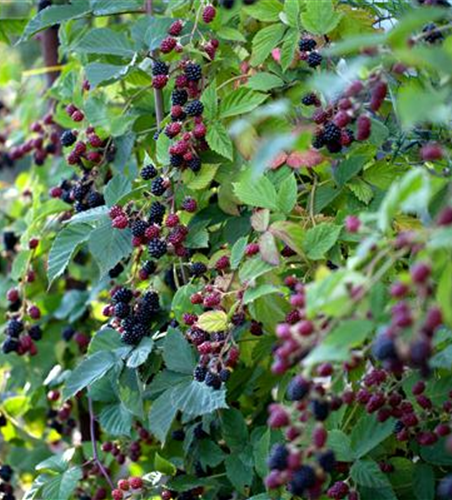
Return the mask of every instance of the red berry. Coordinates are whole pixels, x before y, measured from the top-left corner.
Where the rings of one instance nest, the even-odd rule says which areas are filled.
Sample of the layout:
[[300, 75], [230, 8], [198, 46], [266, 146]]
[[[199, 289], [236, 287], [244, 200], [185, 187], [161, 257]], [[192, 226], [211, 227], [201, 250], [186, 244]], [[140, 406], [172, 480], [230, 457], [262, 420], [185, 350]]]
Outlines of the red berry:
[[80, 156], [83, 155], [86, 151], [86, 144], [82, 141], [78, 141], [74, 146], [74, 150], [76, 154]]
[[190, 197], [188, 197], [183, 200], [182, 205], [183, 210], [184, 210], [189, 213], [193, 213], [196, 212], [197, 208], [197, 203], [195, 199]]
[[72, 120], [76, 122], [80, 122], [83, 121], [84, 117], [84, 113], [79, 110], [75, 110], [71, 115]]
[[390, 292], [392, 297], [397, 298], [401, 298], [405, 296], [408, 293], [409, 289], [408, 285], [404, 283], [400, 282], [395, 282], [391, 287], [391, 288]]
[[429, 277], [431, 273], [431, 269], [430, 265], [424, 262], [420, 262], [412, 266], [410, 273], [412, 279], [414, 283], [419, 284], [424, 284]]
[[177, 214], [169, 214], [165, 222], [165, 225], [168, 227], [172, 228], [178, 225], [179, 223], [179, 218]]
[[59, 187], [54, 187], [52, 188], [51, 188], [49, 193], [52, 198], [59, 198], [62, 196], [63, 192], [63, 190]]
[[120, 489], [123, 491], [127, 491], [130, 489], [130, 485], [128, 480], [124, 479], [120, 479], [117, 484], [119, 489]]
[[345, 127], [350, 121], [350, 117], [347, 112], [343, 111], [339, 111], [334, 117], [333, 120], [334, 124], [341, 128]]
[[123, 493], [120, 489], [114, 489], [112, 492], [112, 496], [113, 500], [121, 500], [124, 498], [124, 494]]
[[57, 390], [52, 390], [47, 393], [47, 398], [48, 400], [53, 402], [57, 401], [60, 397], [60, 392]]
[[106, 442], [102, 444], [102, 447], [101, 447], [104, 452], [111, 452], [113, 449], [113, 444], [110, 442]]
[[149, 240], [151, 240], [159, 237], [160, 235], [160, 228], [156, 225], [152, 225], [148, 227], [145, 232], [145, 237]]
[[95, 163], [100, 163], [101, 159], [102, 161], [102, 156], [100, 152], [96, 151], [91, 151], [87, 153], [86, 157], [88, 161]]
[[99, 136], [95, 134], [92, 134], [88, 136], [88, 140], [89, 144], [93, 147], [100, 147], [103, 145], [103, 141], [102, 140]]
[[111, 207], [109, 212], [109, 216], [111, 219], [115, 219], [117, 217], [125, 215], [124, 211], [123, 211], [122, 207], [118, 206], [119, 205], [115, 205]]
[[169, 53], [175, 48], [177, 44], [177, 40], [170, 36], [168, 37], [167, 37], [161, 42], [160, 47], [161, 52], [165, 54]]
[[129, 478], [129, 483], [133, 490], [134, 489], [141, 489], [143, 486], [143, 482], [141, 478], [139, 477], [133, 477]]
[[161, 496], [162, 500], [171, 500], [172, 498], [172, 494], [169, 490], [165, 490], [161, 492]]
[[361, 225], [361, 223], [358, 217], [354, 216], [347, 216], [345, 222], [346, 230], [351, 233], [355, 233], [358, 232]]
[[128, 218], [124, 214], [113, 219], [112, 223], [112, 227], [119, 229], [124, 229], [128, 227]]
[[418, 395], [422, 394], [425, 390], [426, 386], [425, 387], [425, 382], [421, 381], [417, 381], [412, 388], [412, 394], [414, 395]]
[[251, 243], [246, 246], [245, 253], [248, 257], [255, 255], [258, 253], [259, 253], [259, 244], [257, 243]]
[[39, 239], [35, 238], [33, 238], [29, 240], [29, 249], [36, 249], [39, 244]]
[[421, 159], [424, 161], [435, 161], [443, 159], [444, 155], [443, 149], [441, 145], [437, 143], [429, 143], [422, 147], [420, 153]]
[[209, 23], [212, 22], [216, 15], [216, 9], [211, 5], [209, 5], [204, 8], [202, 16], [203, 20], [205, 23]]
[[76, 111], [79, 109], [73, 104], [68, 104], [65, 109], [66, 113], [70, 116]]
[[19, 291], [17, 289], [13, 288], [8, 290], [6, 296], [8, 301], [13, 303], [14, 302], [18, 301], [20, 297]]
[[172, 35], [173, 36], [178, 36], [181, 32], [183, 28], [183, 24], [181, 20], [176, 20], [178, 21], [173, 22], [168, 30], [168, 34]]
[[41, 315], [41, 312], [38, 306], [33, 305], [28, 308], [28, 313], [31, 319], [36, 320], [40, 319]]
[[207, 129], [204, 123], [199, 123], [194, 127], [193, 132], [194, 137], [199, 138], [201, 138], [205, 136], [207, 132]]
[[358, 141], [362, 141], [366, 140], [370, 137], [371, 131], [371, 122], [370, 118], [366, 115], [362, 115], [358, 118], [357, 123], [357, 135], [356, 137]]
[[223, 270], [228, 268], [230, 264], [229, 257], [225, 255], [226, 256], [223, 256], [216, 262], [215, 267], [216, 270]]

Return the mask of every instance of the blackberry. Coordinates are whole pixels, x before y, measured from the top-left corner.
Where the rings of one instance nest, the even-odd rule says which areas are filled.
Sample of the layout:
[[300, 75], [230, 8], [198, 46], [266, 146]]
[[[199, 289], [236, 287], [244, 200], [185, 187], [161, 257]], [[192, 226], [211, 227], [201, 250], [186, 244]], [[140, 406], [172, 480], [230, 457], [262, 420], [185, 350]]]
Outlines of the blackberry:
[[90, 187], [89, 186], [85, 184], [86, 185], [79, 183], [81, 184], [77, 184], [71, 189], [71, 194], [74, 200], [78, 201], [82, 201], [85, 197], [89, 191]]
[[126, 303], [122, 302], [118, 302], [120, 303], [117, 303], [114, 309], [114, 312], [115, 316], [121, 319], [124, 319], [129, 316], [130, 312], [130, 306]]
[[148, 229], [148, 223], [143, 220], [136, 220], [132, 225], [131, 231], [133, 236], [136, 237], [143, 237], [145, 234], [147, 227]]
[[158, 239], [154, 239], [149, 243], [148, 247], [148, 251], [150, 256], [156, 259], [158, 259], [165, 255], [167, 251], [167, 245], [165, 241], [166, 240]]
[[170, 164], [171, 166], [176, 168], [180, 167], [184, 164], [184, 160], [182, 156], [180, 155], [170, 155]]
[[339, 142], [331, 142], [326, 144], [327, 150], [331, 153], [339, 153], [342, 149], [342, 144]]
[[146, 306], [146, 307], [153, 312], [156, 312], [160, 310], [160, 301], [158, 293], [154, 291], [149, 291], [144, 294], [142, 301]]
[[184, 110], [188, 117], [189, 116], [201, 116], [204, 110], [204, 106], [201, 101], [197, 100], [193, 100], [185, 106]]
[[176, 122], [184, 120], [186, 118], [186, 114], [182, 109], [182, 112], [176, 115], [177, 114], [171, 114], [171, 120], [172, 122]]
[[157, 176], [158, 172], [154, 165], [150, 164], [149, 164], [142, 168], [142, 169], [140, 174], [143, 180], [148, 180], [152, 179]]
[[74, 208], [77, 213], [80, 213], [87, 210], [88, 209], [88, 205], [82, 202], [78, 201], [76, 201], [74, 205]]
[[323, 134], [323, 138], [326, 144], [335, 143], [339, 143], [341, 139], [341, 129], [335, 124], [332, 122], [330, 122], [325, 125]]
[[3, 234], [3, 240], [4, 246], [7, 251], [13, 251], [15, 246], [19, 240], [17, 236], [11, 231], [5, 231]]
[[316, 420], [320, 421], [324, 421], [328, 418], [330, 411], [330, 406], [328, 402], [319, 400], [315, 400], [311, 402], [311, 409], [314, 416]]
[[4, 414], [0, 413], [0, 428], [3, 427], [5, 427], [7, 424], [7, 420]]
[[155, 61], [152, 66], [152, 74], [153, 76], [164, 75], [168, 75], [169, 73], [169, 66], [165, 63], [161, 61]]
[[6, 326], [6, 330], [5, 331], [6, 335], [7, 335], [11, 337], [17, 338], [23, 330], [24, 328], [23, 322], [19, 320], [12, 318], [14, 319], [9, 320]]
[[155, 262], [150, 260], [147, 260], [143, 265], [141, 269], [144, 272], [148, 275], [149, 275], [153, 274], [156, 270], [157, 266]]
[[333, 451], [332, 450], [328, 450], [318, 455], [318, 460], [319, 464], [326, 473], [330, 473], [334, 470], [336, 463], [335, 455]]
[[11, 352], [17, 351], [19, 348], [19, 342], [15, 339], [11, 337], [7, 337], [3, 342], [2, 346], [2, 350], [3, 354], [8, 354]]
[[112, 298], [115, 304], [120, 303], [128, 303], [132, 300], [133, 296], [133, 292], [129, 289], [124, 287], [122, 287], [115, 291]]
[[193, 157], [192, 159], [187, 162], [188, 167], [195, 173], [200, 171], [202, 165], [201, 161], [199, 157]]
[[232, 9], [234, 7], [235, 1], [236, 0], [221, 0], [221, 6], [228, 10]]
[[124, 270], [124, 266], [120, 263], [117, 264], [117, 265], [108, 272], [109, 277], [113, 279], [118, 277]]
[[96, 191], [92, 191], [87, 197], [86, 201], [89, 208], [94, 208], [99, 207], [105, 205], [105, 202], [104, 198], [102, 194]]
[[379, 335], [374, 342], [372, 349], [373, 354], [378, 360], [383, 361], [394, 361], [398, 359], [398, 356], [395, 344], [393, 339], [386, 335]]
[[52, 5], [52, 0], [39, 0], [38, 3], [38, 12], [39, 12]]
[[138, 323], [147, 324], [151, 322], [153, 318], [154, 314], [154, 312], [148, 308], [147, 309], [146, 305], [143, 303], [138, 306], [134, 316], [135, 319]]
[[201, 276], [207, 272], [207, 267], [204, 263], [200, 262], [196, 262], [190, 265], [190, 274], [193, 276], [197, 277]]
[[76, 332], [75, 331], [71, 326], [68, 326], [64, 328], [62, 332], [62, 338], [67, 342], [71, 340]]
[[443, 40], [444, 38], [443, 34], [439, 31], [438, 30], [438, 26], [434, 23], [430, 23], [423, 28], [422, 32], [426, 34], [424, 38], [426, 42], [430, 44], [434, 44]]
[[171, 94], [171, 101], [172, 105], [180, 105], [182, 106], [187, 102], [188, 98], [188, 94], [186, 90], [184, 89], [175, 89]]
[[287, 461], [289, 453], [285, 445], [281, 444], [275, 444], [272, 448], [269, 456], [267, 462], [268, 467], [272, 470], [276, 469], [282, 471], [286, 469], [288, 464]]
[[166, 190], [166, 185], [165, 180], [161, 177], [157, 177], [152, 181], [151, 186], [151, 193], [155, 196], [162, 196]]
[[396, 433], [396, 434], [402, 431], [404, 428], [405, 427], [402, 421], [399, 420], [395, 423], [394, 428], [394, 433]]
[[28, 332], [30, 336], [33, 340], [37, 341], [41, 340], [42, 336], [42, 330], [40, 326], [38, 325], [34, 325], [29, 328]]
[[316, 476], [315, 472], [313, 468], [307, 465], [303, 465], [293, 473], [292, 479], [289, 484], [289, 489], [292, 494], [299, 496], [303, 496], [306, 489], [310, 489], [315, 485], [316, 481]]
[[176, 441], [183, 441], [185, 438], [185, 432], [182, 430], [184, 429], [177, 429], [172, 432], [172, 439]]
[[452, 476], [451, 475], [444, 477], [440, 482], [440, 483], [438, 487], [438, 494], [439, 498], [446, 499], [450, 499], [452, 496]]
[[302, 98], [302, 104], [308, 106], [312, 106], [317, 104], [318, 103], [318, 99], [316, 95], [313, 93], [309, 93]]
[[312, 146], [316, 149], [321, 149], [325, 144], [325, 142], [323, 134], [320, 134], [315, 136], [312, 142]]
[[200, 65], [195, 63], [188, 63], [185, 67], [184, 72], [186, 76], [189, 81], [197, 81], [201, 79], [202, 75], [202, 70]]
[[5, 464], [1, 466], [0, 467], [0, 478], [4, 481], [9, 483], [13, 476], [13, 471], [11, 467], [9, 465]]
[[306, 380], [300, 376], [295, 376], [289, 383], [286, 392], [286, 396], [289, 401], [299, 401], [303, 399], [309, 393], [310, 387], [310, 383]]
[[60, 137], [61, 144], [65, 147], [68, 147], [72, 145], [76, 142], [77, 138], [72, 132], [73, 131], [68, 130], [63, 132]]
[[308, 52], [313, 50], [316, 48], [317, 44], [316, 40], [307, 37], [305, 38], [300, 39], [299, 44], [299, 50], [303, 52]]
[[191, 343], [197, 346], [208, 340], [208, 334], [204, 331], [198, 328], [194, 327], [192, 327], [187, 333], [187, 337]]
[[151, 223], [160, 224], [163, 222], [163, 218], [165, 213], [165, 206], [158, 202], [153, 202], [150, 209], [149, 218], [149, 222]]
[[126, 330], [122, 335], [121, 340], [125, 343], [129, 345], [136, 345], [140, 342], [144, 335], [142, 335], [141, 331], [138, 329], [134, 328], [130, 330]]
[[219, 390], [221, 387], [222, 383], [220, 378], [218, 375], [211, 372], [206, 373], [205, 383], [206, 385], [213, 388], [215, 390]]
[[227, 369], [222, 369], [219, 373], [220, 380], [223, 382], [225, 382], [230, 379], [231, 371]]
[[197, 424], [194, 429], [194, 437], [197, 439], [202, 439], [207, 437], [208, 435], [204, 430], [202, 424], [200, 423], [201, 424]]
[[202, 366], [197, 366], [194, 371], [194, 379], [199, 382], [204, 382], [208, 371], [206, 367]]
[[308, 65], [312, 68], [314, 68], [318, 66], [322, 63], [323, 59], [322, 55], [317, 52], [311, 52], [308, 57], [307, 61]]

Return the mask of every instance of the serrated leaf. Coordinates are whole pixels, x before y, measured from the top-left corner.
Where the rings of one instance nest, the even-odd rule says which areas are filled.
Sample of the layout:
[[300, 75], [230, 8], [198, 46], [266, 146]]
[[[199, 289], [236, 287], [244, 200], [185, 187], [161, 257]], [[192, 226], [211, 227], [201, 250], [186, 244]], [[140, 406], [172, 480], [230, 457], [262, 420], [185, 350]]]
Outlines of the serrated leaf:
[[229, 480], [238, 492], [244, 493], [246, 488], [250, 487], [252, 483], [253, 477], [253, 467], [249, 464], [244, 461], [240, 456], [235, 455], [231, 455], [226, 458], [225, 463], [226, 469], [226, 473]]
[[284, 242], [288, 246], [299, 255], [304, 255], [303, 244], [304, 246], [305, 233], [303, 227], [299, 224], [287, 221], [277, 221], [270, 226], [270, 230], [273, 234]]
[[149, 430], [159, 441], [163, 443], [166, 441], [166, 437], [178, 410], [173, 404], [170, 397], [171, 390], [168, 390], [158, 397], [152, 404], [148, 420], [148, 426]]
[[124, 347], [124, 345], [121, 340], [121, 336], [119, 335], [118, 331], [107, 327], [108, 328], [103, 328], [98, 331], [91, 340], [88, 350], [89, 355], [99, 351], [112, 351], [119, 348]]
[[126, 75], [130, 67], [126, 65], [119, 65], [104, 63], [94, 62], [86, 65], [84, 69], [85, 71], [86, 77], [89, 82], [91, 87], [94, 88], [104, 82], [116, 80]]
[[190, 345], [180, 331], [173, 328], [169, 328], [164, 341], [163, 352], [163, 358], [168, 369], [179, 373], [192, 374], [193, 371], [196, 364], [194, 353]]
[[266, 231], [259, 237], [259, 243], [260, 255], [262, 259], [266, 262], [275, 266], [279, 265], [280, 261], [280, 258], [274, 235], [270, 231]]
[[308, 2], [305, 4], [307, 8], [301, 15], [302, 24], [305, 29], [311, 33], [318, 35], [324, 35], [335, 29], [342, 17], [341, 13], [335, 10], [332, 0], [321, 0], [323, 1]]
[[342, 227], [331, 223], [322, 223], [308, 230], [306, 234], [303, 246], [308, 257], [313, 260], [321, 260], [325, 255], [336, 243], [339, 237]]
[[218, 100], [216, 86], [217, 84], [215, 78], [204, 91], [202, 94], [201, 101], [204, 106], [204, 111], [203, 115], [209, 120], [213, 120], [216, 118], [218, 109]]
[[58, 277], [62, 275], [79, 245], [84, 242], [90, 237], [91, 227], [84, 224], [75, 224], [64, 228], [57, 236], [50, 251], [48, 261], [47, 275], [49, 282], [49, 286]]
[[258, 31], [256, 35], [254, 36], [252, 44], [252, 52], [251, 63], [253, 66], [257, 66], [264, 62], [271, 52], [279, 43], [282, 39], [286, 31], [286, 27], [280, 23], [277, 23], [266, 27]]
[[363, 457], [393, 433], [394, 425], [394, 420], [390, 419], [383, 423], [378, 422], [375, 415], [364, 414], [353, 428], [350, 436], [351, 440], [351, 447], [355, 457], [359, 458]]
[[286, 15], [287, 21], [292, 28], [299, 29], [300, 13], [300, 4], [299, 0], [285, 0], [284, 5], [284, 12]]
[[283, 80], [278, 76], [271, 73], [263, 72], [259, 72], [249, 78], [246, 86], [255, 91], [265, 92], [284, 85]]
[[335, 168], [333, 172], [336, 183], [341, 187], [344, 185], [352, 178], [361, 171], [367, 161], [367, 157], [363, 155], [358, 155], [356, 156], [352, 156], [341, 162]]
[[233, 145], [228, 133], [225, 127], [219, 122], [214, 123], [210, 124], [206, 137], [207, 142], [211, 149], [222, 156], [231, 160], [233, 159]]
[[104, 196], [106, 204], [110, 207], [114, 205], [124, 197], [129, 194], [132, 188], [132, 184], [128, 178], [121, 174], [117, 174], [109, 181], [105, 188], [104, 192]]
[[168, 150], [172, 141], [164, 133], [160, 133], [157, 142], [157, 147], [156, 151], [157, 155], [157, 159], [160, 164], [169, 164], [169, 154]]
[[260, 210], [256, 210], [251, 217], [251, 224], [253, 229], [259, 232], [263, 232], [267, 230], [270, 220], [270, 211], [267, 209], [262, 209]]
[[372, 188], [364, 181], [358, 178], [354, 178], [346, 185], [360, 201], [367, 205], [373, 199], [374, 195]]
[[127, 366], [131, 368], [136, 368], [140, 366], [145, 363], [152, 351], [154, 346], [154, 341], [150, 338], [146, 337], [141, 340], [139, 344], [131, 353], [127, 361]]
[[99, 421], [104, 431], [114, 436], [130, 436], [134, 415], [126, 409], [122, 403], [114, 403], [103, 407], [99, 415]]
[[227, 95], [221, 102], [219, 112], [221, 118], [225, 118], [247, 113], [251, 111], [264, 102], [268, 97], [266, 94], [258, 93], [244, 87], [240, 87]]
[[228, 26], [224, 26], [220, 28], [216, 31], [216, 33], [218, 38], [228, 40], [242, 42], [246, 42], [246, 39], [242, 33], [238, 30], [234, 28]]
[[274, 267], [266, 262], [264, 262], [260, 257], [256, 257], [246, 261], [239, 271], [239, 276], [241, 281], [244, 282], [253, 280], [266, 273], [272, 270]]
[[244, 7], [245, 12], [250, 16], [260, 21], [265, 22], [275, 22], [279, 21], [279, 15], [283, 8], [281, 3], [277, 0], [260, 0], [252, 5]]
[[176, 408], [192, 417], [201, 416], [222, 408], [227, 408], [224, 389], [215, 390], [203, 383], [192, 380], [180, 384], [173, 389], [170, 394], [170, 398], [172, 403]]
[[124, 33], [118, 32], [108, 28], [96, 28], [88, 31], [79, 41], [76, 47], [77, 50], [83, 53], [92, 54], [108, 54], [131, 58], [134, 54], [134, 50], [131, 43], [127, 38]]
[[244, 295], [243, 300], [243, 304], [245, 305], [252, 302], [258, 298], [267, 295], [280, 292], [279, 288], [273, 285], [268, 284], [264, 284], [253, 288], [247, 288]]
[[83, 360], [72, 372], [66, 382], [63, 393], [64, 399], [68, 399], [73, 396], [78, 392], [102, 377], [116, 364], [117, 360], [113, 353], [106, 351], [99, 351]]
[[278, 206], [284, 213], [288, 214], [292, 211], [295, 206], [297, 199], [297, 183], [295, 177], [292, 172], [281, 184], [279, 188], [278, 195]]
[[281, 64], [283, 71], [287, 71], [287, 70], [294, 60], [295, 55], [298, 47], [299, 37], [299, 31], [295, 29], [289, 29], [285, 35], [281, 50]]
[[237, 269], [240, 263], [244, 256], [248, 241], [248, 237], [245, 236], [236, 241], [231, 250], [230, 262], [230, 266], [232, 270]]
[[93, 208], [86, 211], [74, 214], [68, 222], [70, 225], [82, 223], [86, 223], [105, 222], [107, 219], [109, 210], [107, 206], [103, 205], [103, 206]]
[[214, 178], [218, 169], [218, 165], [207, 164], [203, 164], [199, 172], [195, 173], [190, 170], [187, 170], [184, 175], [184, 183], [189, 189], [194, 190], [202, 190], [208, 187]]
[[169, 461], [162, 457], [157, 453], [155, 454], [154, 463], [154, 469], [166, 475], [172, 476], [176, 474], [177, 468]]
[[379, 465], [374, 460], [357, 460], [352, 466], [350, 472], [350, 476], [357, 484], [368, 487], [375, 488], [386, 488], [390, 487], [390, 482], [380, 469]]
[[415, 496], [417, 500], [434, 500], [435, 496], [435, 476], [434, 471], [432, 467], [426, 464], [421, 463], [417, 463], [414, 465], [412, 477], [413, 483], [413, 491]]
[[234, 184], [234, 191], [237, 197], [244, 203], [252, 206], [277, 210], [278, 206], [278, 199], [275, 187], [267, 177], [263, 176], [253, 182], [247, 176], [239, 182]]
[[63, 500], [69, 500], [72, 496], [79, 482], [83, 476], [82, 469], [79, 467], [73, 467], [61, 474], [53, 477], [43, 485], [42, 492], [43, 498]]
[[228, 321], [227, 314], [223, 311], [207, 311], [201, 315], [198, 319], [197, 324], [201, 329], [206, 331], [210, 333], [224, 331], [227, 327]]

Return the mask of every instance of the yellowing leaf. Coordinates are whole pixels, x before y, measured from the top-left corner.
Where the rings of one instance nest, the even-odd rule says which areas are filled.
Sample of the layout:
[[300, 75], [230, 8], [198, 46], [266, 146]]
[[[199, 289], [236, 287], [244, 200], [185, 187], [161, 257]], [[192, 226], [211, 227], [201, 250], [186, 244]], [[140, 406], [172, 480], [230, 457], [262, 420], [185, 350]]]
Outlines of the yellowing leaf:
[[223, 311], [209, 311], [202, 314], [198, 319], [197, 325], [203, 330], [209, 332], [209, 333], [222, 331], [226, 329], [228, 321], [226, 313]]

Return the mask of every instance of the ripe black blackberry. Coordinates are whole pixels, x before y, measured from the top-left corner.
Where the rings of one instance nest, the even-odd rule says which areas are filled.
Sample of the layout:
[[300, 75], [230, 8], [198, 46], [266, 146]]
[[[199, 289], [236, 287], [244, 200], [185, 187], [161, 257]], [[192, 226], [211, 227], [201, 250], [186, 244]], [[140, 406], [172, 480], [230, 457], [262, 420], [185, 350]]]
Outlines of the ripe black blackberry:
[[1, 479], [6, 482], [10, 482], [13, 476], [13, 470], [9, 465], [5, 464], [0, 466], [0, 479]]
[[150, 190], [153, 195], [156, 196], [162, 196], [166, 190], [166, 183], [163, 177], [157, 177], [152, 181]]
[[332, 450], [328, 450], [318, 455], [318, 460], [319, 464], [326, 473], [332, 473], [335, 467], [336, 463], [335, 455], [333, 451]]
[[89, 191], [90, 187], [89, 185], [78, 183], [72, 188], [71, 193], [72, 196], [74, 200], [78, 201], [82, 201], [85, 197]]
[[148, 251], [150, 256], [156, 259], [158, 259], [164, 256], [167, 252], [167, 245], [165, 241], [166, 240], [158, 239], [152, 239], [148, 246]]
[[424, 36], [425, 41], [430, 44], [434, 44], [443, 40], [444, 40], [444, 37], [442, 33], [438, 30], [438, 26], [434, 23], [430, 23], [423, 28], [423, 33], [427, 36]]
[[323, 59], [322, 55], [317, 52], [311, 52], [308, 57], [307, 61], [308, 65], [312, 68], [314, 68], [318, 66], [322, 63]]
[[199, 382], [204, 382], [206, 378], [206, 376], [208, 372], [206, 367], [202, 366], [197, 366], [194, 371], [194, 379]]
[[274, 470], [279, 470], [284, 471], [287, 467], [287, 462], [289, 453], [285, 445], [281, 444], [275, 444], [272, 448], [269, 455], [267, 462], [269, 469]]
[[341, 130], [337, 125], [332, 122], [330, 122], [325, 125], [323, 134], [323, 138], [326, 144], [332, 143], [336, 143], [340, 142], [341, 138]]
[[103, 195], [97, 191], [93, 191], [88, 194], [88, 195], [86, 199], [87, 204], [89, 208], [94, 208], [99, 207], [105, 205], [105, 201]]
[[308, 394], [310, 389], [310, 385], [308, 381], [303, 378], [299, 376], [295, 376], [288, 384], [286, 392], [286, 396], [289, 401], [300, 401]]
[[143, 180], [148, 180], [152, 179], [157, 176], [158, 172], [154, 165], [150, 164], [149, 164], [142, 168], [142, 169], [140, 174]]
[[146, 307], [144, 303], [140, 303], [140, 304], [135, 312], [134, 316], [135, 320], [139, 323], [145, 324], [149, 324], [153, 319], [154, 313], [153, 311]]
[[11, 231], [5, 231], [3, 234], [3, 241], [5, 249], [5, 250], [9, 251], [13, 251], [15, 246], [19, 240], [17, 236]]
[[202, 75], [202, 70], [200, 65], [195, 63], [188, 63], [185, 67], [184, 72], [187, 77], [188, 81], [197, 81], [201, 79]]
[[182, 106], [187, 102], [188, 98], [188, 94], [186, 90], [184, 89], [175, 89], [171, 94], [171, 101], [172, 105], [180, 105]]
[[194, 429], [194, 437], [197, 439], [202, 439], [207, 437], [208, 435], [204, 430], [202, 424], [200, 423], [196, 425], [196, 426]]
[[62, 338], [67, 342], [71, 340], [76, 332], [75, 333], [75, 329], [70, 326], [68, 326], [64, 328], [62, 332]]
[[52, 0], [39, 0], [38, 3], [38, 12], [39, 12], [52, 5]]
[[312, 488], [316, 482], [316, 475], [314, 470], [311, 466], [307, 465], [303, 465], [298, 469], [294, 472], [291, 480], [289, 484], [289, 491], [293, 494], [299, 496], [304, 496], [305, 490]]
[[124, 266], [120, 263], [117, 264], [117, 265], [108, 272], [109, 277], [113, 279], [118, 277], [124, 270]]
[[114, 312], [115, 316], [121, 319], [123, 319], [127, 318], [130, 314], [130, 309], [131, 311], [129, 304], [122, 302], [120, 302], [115, 305]]
[[146, 221], [142, 220], [136, 220], [132, 225], [131, 231], [133, 236], [136, 237], [143, 237], [145, 234], [147, 227], [148, 229], [148, 224]]
[[154, 223], [156, 224], [160, 224], [163, 222], [163, 218], [165, 213], [165, 206], [158, 202], [156, 201], [152, 203], [150, 210], [149, 217], [149, 221], [152, 225]]
[[169, 73], [169, 66], [165, 63], [161, 61], [155, 61], [152, 66], [152, 74], [153, 76], [164, 75], [168, 75]]
[[231, 371], [228, 369], [222, 369], [219, 373], [220, 380], [223, 382], [225, 382], [230, 379]]
[[38, 325], [34, 325], [29, 328], [28, 332], [30, 336], [33, 340], [37, 341], [41, 340], [42, 336], [42, 330], [40, 326]]
[[321, 149], [325, 144], [325, 142], [323, 134], [319, 134], [315, 136], [312, 142], [312, 146], [316, 149]]
[[74, 204], [74, 208], [77, 213], [80, 213], [85, 211], [89, 208], [87, 204], [85, 203], [80, 201], [76, 201]]
[[67, 130], [62, 133], [60, 137], [61, 144], [65, 147], [68, 147], [72, 145], [76, 142], [77, 138], [70, 130]]
[[299, 50], [303, 52], [307, 52], [311, 51], [315, 49], [317, 45], [317, 41], [312, 38], [306, 37], [299, 40]]
[[136, 345], [140, 342], [143, 337], [140, 332], [135, 330], [136, 329], [132, 329], [130, 330], [126, 330], [122, 335], [121, 340], [125, 343], [129, 345]]
[[185, 438], [185, 433], [183, 429], [177, 429], [172, 432], [172, 439], [176, 441], [183, 441]]
[[187, 166], [195, 173], [200, 171], [202, 165], [201, 161], [199, 157], [193, 157], [191, 160], [187, 161]]
[[124, 303], [128, 303], [132, 300], [133, 296], [133, 292], [129, 289], [124, 287], [122, 287], [115, 291], [115, 292], [112, 298], [114, 303], [116, 304], [121, 302]]
[[206, 373], [205, 383], [206, 385], [213, 388], [214, 390], [218, 390], [221, 388], [222, 382], [219, 376], [218, 375], [211, 372]]
[[11, 337], [17, 338], [23, 330], [24, 328], [23, 322], [14, 318], [10, 320], [9, 320], [6, 326], [5, 334]]
[[221, 6], [228, 10], [232, 9], [234, 7], [235, 1], [236, 0], [221, 0]]
[[160, 300], [159, 295], [157, 292], [153, 291], [149, 291], [144, 294], [142, 301], [148, 309], [152, 311], [152, 312], [156, 312], [160, 310]]
[[302, 104], [308, 106], [310, 106], [317, 105], [319, 101], [318, 102], [318, 97], [313, 93], [307, 93], [302, 99]]
[[153, 274], [156, 270], [157, 266], [155, 262], [150, 260], [147, 260], [143, 265], [141, 269], [144, 272], [148, 275], [149, 275]]
[[193, 276], [197, 277], [201, 276], [207, 272], [207, 267], [204, 263], [200, 262], [196, 262], [190, 265], [190, 274]]
[[184, 110], [188, 117], [189, 116], [201, 116], [204, 110], [204, 106], [201, 101], [197, 100], [193, 100], [185, 106]]
[[7, 337], [4, 341], [2, 345], [2, 351], [4, 354], [8, 354], [12, 352], [18, 351], [19, 345], [18, 340], [14, 338], [10, 337]]
[[311, 404], [311, 409], [315, 419], [319, 421], [324, 421], [328, 418], [330, 411], [330, 406], [328, 402], [327, 401], [319, 400], [314, 400]]
[[176, 168], [180, 167], [184, 164], [184, 160], [182, 156], [180, 155], [170, 155], [170, 164], [171, 166]]
[[327, 143], [326, 147], [330, 153], [337, 153], [341, 152], [342, 148], [342, 144], [339, 142], [329, 142], [331, 143]]

